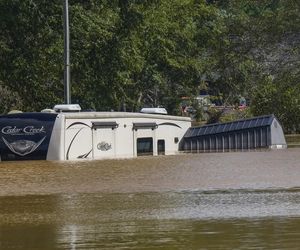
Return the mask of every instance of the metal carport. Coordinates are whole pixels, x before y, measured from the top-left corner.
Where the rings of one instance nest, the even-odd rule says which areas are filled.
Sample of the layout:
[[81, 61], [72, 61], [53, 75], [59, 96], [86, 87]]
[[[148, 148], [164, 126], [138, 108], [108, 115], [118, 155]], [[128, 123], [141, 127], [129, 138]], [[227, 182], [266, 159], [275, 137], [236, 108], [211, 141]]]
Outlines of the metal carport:
[[273, 115], [267, 115], [265, 116], [255, 117], [253, 118], [224, 123], [220, 123], [196, 127], [189, 128], [182, 140], [180, 144], [180, 150], [188, 152], [216, 152], [248, 150], [262, 148], [286, 148], [286, 142], [282, 128], [277, 118]]

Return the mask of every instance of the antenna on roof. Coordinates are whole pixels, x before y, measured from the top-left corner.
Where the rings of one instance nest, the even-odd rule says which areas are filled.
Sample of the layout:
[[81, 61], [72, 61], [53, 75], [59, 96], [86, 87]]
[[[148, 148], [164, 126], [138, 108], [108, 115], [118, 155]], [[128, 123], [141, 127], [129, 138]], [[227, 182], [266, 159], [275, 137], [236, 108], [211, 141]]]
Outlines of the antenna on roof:
[[68, 4], [68, 0], [64, 0], [64, 100], [65, 104], [69, 104], [71, 103], [70, 86], [70, 55], [69, 36], [69, 17]]

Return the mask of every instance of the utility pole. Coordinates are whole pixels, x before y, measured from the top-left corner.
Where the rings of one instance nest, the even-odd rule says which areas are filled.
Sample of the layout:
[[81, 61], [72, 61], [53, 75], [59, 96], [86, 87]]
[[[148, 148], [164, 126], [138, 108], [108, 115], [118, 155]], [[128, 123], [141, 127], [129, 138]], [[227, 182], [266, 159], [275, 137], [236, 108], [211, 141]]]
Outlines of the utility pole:
[[64, 0], [64, 26], [64, 100], [65, 104], [71, 104], [70, 84], [70, 52], [69, 33], [69, 17], [68, 4], [68, 0]]

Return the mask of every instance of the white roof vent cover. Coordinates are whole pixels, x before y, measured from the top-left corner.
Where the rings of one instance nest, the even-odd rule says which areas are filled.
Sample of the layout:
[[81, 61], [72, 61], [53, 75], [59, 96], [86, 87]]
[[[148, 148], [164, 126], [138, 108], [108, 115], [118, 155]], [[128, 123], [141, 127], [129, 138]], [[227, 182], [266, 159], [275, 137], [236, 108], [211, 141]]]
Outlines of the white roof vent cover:
[[159, 107], [157, 108], [143, 108], [139, 111], [142, 113], [155, 114], [162, 114], [166, 115], [167, 114], [167, 110], [164, 108]]
[[79, 104], [58, 104], [60, 105], [55, 105], [54, 108], [53, 108], [55, 112], [77, 112], [81, 111], [81, 108]]

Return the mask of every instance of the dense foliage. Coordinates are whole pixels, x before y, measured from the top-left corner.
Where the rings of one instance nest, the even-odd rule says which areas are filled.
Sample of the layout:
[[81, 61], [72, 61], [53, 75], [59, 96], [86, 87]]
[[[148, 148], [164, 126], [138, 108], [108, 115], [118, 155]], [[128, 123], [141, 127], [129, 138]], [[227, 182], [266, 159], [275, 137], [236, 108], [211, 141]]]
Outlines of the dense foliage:
[[[299, 132], [300, 128], [299, 102], [300, 92], [300, 58], [299, 54], [300, 24], [300, 2], [296, 0], [124, 0], [69, 0], [71, 43], [71, 86], [73, 103], [79, 103], [84, 109], [137, 111], [141, 106], [153, 106], [164, 105], [171, 114], [179, 114], [179, 104], [183, 96], [196, 96], [205, 81], [207, 93], [219, 97], [225, 105], [233, 104], [238, 96], [243, 95], [250, 103], [251, 110], [254, 115], [274, 113], [283, 124], [287, 132]], [[63, 102], [63, 0], [0, 0], [0, 87], [1, 91], [0, 112], [5, 113], [11, 109], [40, 110]]]

